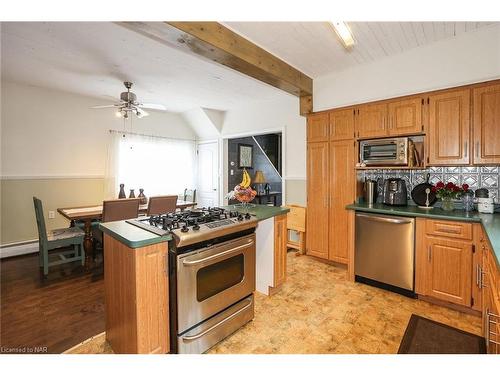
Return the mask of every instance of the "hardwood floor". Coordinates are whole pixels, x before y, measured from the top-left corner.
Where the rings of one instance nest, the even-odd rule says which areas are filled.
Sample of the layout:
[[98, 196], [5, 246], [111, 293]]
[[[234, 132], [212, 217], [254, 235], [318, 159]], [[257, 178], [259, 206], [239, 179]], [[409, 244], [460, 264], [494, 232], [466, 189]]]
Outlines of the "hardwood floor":
[[104, 296], [104, 281], [102, 277], [98, 278], [84, 271], [82, 267], [75, 263], [52, 267], [46, 280], [41, 280], [38, 264], [38, 256], [33, 254], [24, 256], [4, 259], [0, 261], [1, 291], [1, 309], [0, 318], [1, 322], [0, 341], [1, 353], [26, 352], [30, 350], [37, 352], [60, 353], [89, 338], [104, 331], [105, 327]]

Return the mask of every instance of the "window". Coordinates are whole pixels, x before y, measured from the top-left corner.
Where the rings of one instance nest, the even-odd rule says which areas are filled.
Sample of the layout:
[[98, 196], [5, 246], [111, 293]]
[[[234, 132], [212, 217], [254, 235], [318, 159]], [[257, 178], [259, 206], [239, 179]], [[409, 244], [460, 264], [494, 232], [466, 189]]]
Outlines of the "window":
[[[194, 188], [195, 182], [196, 154], [195, 141], [174, 139], [115, 132], [111, 132], [111, 138], [110, 152], [108, 152], [108, 170], [113, 184], [113, 196], [117, 197], [119, 189], [119, 184], [124, 183], [127, 197], [130, 189], [134, 189], [137, 197], [139, 188], [143, 188], [146, 196], [163, 195], [177, 195], [183, 192], [185, 188]], [[114, 173], [110, 173], [112, 169], [114, 169]]]

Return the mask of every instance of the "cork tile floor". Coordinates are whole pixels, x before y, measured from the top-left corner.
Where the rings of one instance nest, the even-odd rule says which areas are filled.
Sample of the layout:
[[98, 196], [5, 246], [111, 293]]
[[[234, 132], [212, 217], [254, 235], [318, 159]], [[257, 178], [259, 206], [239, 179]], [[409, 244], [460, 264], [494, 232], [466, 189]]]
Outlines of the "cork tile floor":
[[[255, 319], [209, 350], [209, 354], [252, 354], [277, 353], [283, 354], [304, 353], [312, 354], [329, 353], [349, 354], [358, 353], [396, 353], [410, 317], [412, 313], [479, 335], [481, 331], [481, 319], [476, 317], [365, 285], [346, 281], [346, 270], [340, 267], [329, 265], [307, 256], [297, 256], [293, 253], [288, 253], [288, 263], [287, 280], [281, 291], [270, 297], [256, 293]], [[72, 353], [113, 353], [110, 347], [105, 341], [103, 333], [68, 351]]]

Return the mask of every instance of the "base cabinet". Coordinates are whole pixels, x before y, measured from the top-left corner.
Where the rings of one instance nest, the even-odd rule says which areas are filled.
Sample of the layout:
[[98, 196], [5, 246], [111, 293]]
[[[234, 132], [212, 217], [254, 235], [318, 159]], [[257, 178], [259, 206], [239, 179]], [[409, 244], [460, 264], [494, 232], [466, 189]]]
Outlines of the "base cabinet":
[[132, 249], [104, 233], [105, 280], [106, 338], [115, 353], [130, 354], [169, 353], [168, 268], [167, 243], [162, 243], [151, 245], [136, 249]]
[[468, 307], [472, 306], [471, 300], [472, 260], [472, 244], [458, 241], [445, 240], [426, 236], [425, 241], [425, 245], [427, 252], [426, 274], [427, 284], [426, 294], [441, 300]]
[[275, 237], [274, 252], [274, 287], [278, 287], [282, 285], [286, 280], [287, 250], [287, 215], [280, 215], [275, 217], [274, 222], [274, 233]]
[[487, 347], [488, 354], [500, 354], [500, 269], [494, 257], [492, 248], [487, 238], [483, 238], [481, 246], [483, 250], [483, 271], [481, 277], [483, 308], [482, 312], [483, 320], [483, 332]]
[[[417, 218], [416, 239], [416, 292], [420, 295], [427, 296], [453, 304], [472, 308], [474, 303], [472, 296], [473, 276], [473, 255], [475, 248], [472, 236], [472, 224], [452, 221], [442, 221]], [[462, 239], [458, 234], [463, 232]]]

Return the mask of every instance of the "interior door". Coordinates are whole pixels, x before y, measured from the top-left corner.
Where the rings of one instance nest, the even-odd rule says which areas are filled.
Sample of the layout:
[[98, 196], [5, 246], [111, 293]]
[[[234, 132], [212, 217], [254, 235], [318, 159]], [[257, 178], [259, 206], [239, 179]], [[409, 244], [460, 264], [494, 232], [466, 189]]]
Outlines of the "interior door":
[[348, 252], [349, 241], [348, 240], [348, 228], [349, 222], [348, 217], [348, 213], [345, 206], [354, 202], [354, 156], [355, 148], [353, 140], [341, 141], [331, 142], [329, 150], [330, 189], [329, 244], [329, 259], [341, 263], [347, 264], [349, 259]]
[[427, 138], [429, 155], [428, 162], [429, 165], [464, 165], [469, 164], [470, 156], [469, 150], [470, 146], [469, 137], [470, 123], [469, 119], [470, 107], [470, 89], [450, 91], [429, 96], [429, 126]]
[[308, 143], [307, 148], [307, 214], [306, 247], [308, 255], [328, 259], [328, 213], [329, 173], [328, 142], [320, 142], [316, 143]]
[[466, 242], [438, 239], [427, 237], [426, 241], [427, 249], [427, 281], [428, 289], [427, 294], [442, 300], [469, 307], [471, 306], [472, 255], [472, 245]]
[[497, 84], [478, 88], [473, 90], [473, 95], [474, 147], [474, 164], [500, 164], [500, 84]]
[[392, 102], [388, 104], [389, 118], [389, 134], [395, 136], [419, 133], [423, 131], [422, 113], [423, 99], [419, 97]]
[[204, 143], [198, 144], [198, 173], [197, 196], [198, 207], [213, 207], [219, 205], [219, 196], [218, 192], [219, 184], [219, 179], [218, 168], [219, 160], [218, 143], [216, 142]]

